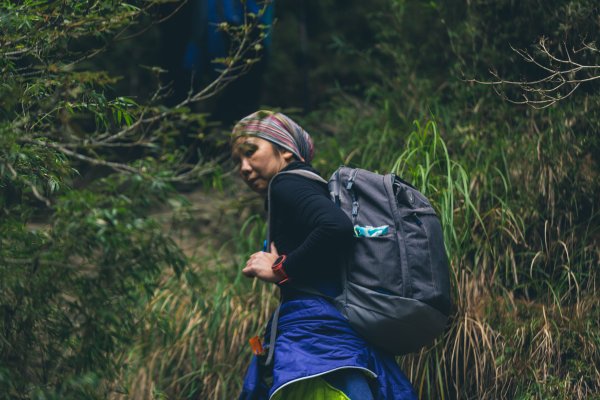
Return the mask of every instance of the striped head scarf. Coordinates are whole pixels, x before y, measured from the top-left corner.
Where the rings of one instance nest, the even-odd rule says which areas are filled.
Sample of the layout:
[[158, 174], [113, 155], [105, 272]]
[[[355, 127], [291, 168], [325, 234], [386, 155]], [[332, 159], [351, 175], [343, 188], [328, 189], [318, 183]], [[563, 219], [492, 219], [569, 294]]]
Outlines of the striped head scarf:
[[289, 151], [293, 154], [300, 160], [308, 164], [312, 161], [314, 153], [314, 145], [310, 136], [307, 132], [291, 119], [282, 113], [260, 110], [243, 118], [234, 126], [232, 141], [243, 136], [253, 136], [261, 138], [276, 144]]

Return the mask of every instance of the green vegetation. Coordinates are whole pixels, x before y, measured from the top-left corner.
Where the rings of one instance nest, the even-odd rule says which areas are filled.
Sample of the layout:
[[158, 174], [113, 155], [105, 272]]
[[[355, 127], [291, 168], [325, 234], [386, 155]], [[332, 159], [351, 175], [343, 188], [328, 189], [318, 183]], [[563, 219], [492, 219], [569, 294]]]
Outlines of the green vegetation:
[[[454, 308], [448, 331], [432, 347], [399, 360], [423, 399], [594, 399], [600, 392], [600, 297], [598, 281], [600, 259], [599, 166], [600, 89], [597, 77], [600, 56], [592, 40], [598, 36], [600, 11], [593, 0], [426, 2], [402, 0], [376, 1], [367, 6], [363, 2], [307, 1], [308, 39], [332, 37], [310, 45], [313, 91], [308, 103], [319, 102], [319, 109], [295, 117], [314, 135], [317, 152], [314, 164], [325, 177], [342, 163], [384, 172], [394, 171], [424, 191], [441, 216], [451, 262]], [[221, 134], [209, 129], [206, 116], [193, 111], [196, 103], [214, 94], [212, 88], [173, 107], [166, 107], [163, 89], [136, 97], [124, 93], [117, 73], [104, 71], [107, 60], [97, 60], [106, 48], [128, 49], [132, 42], [121, 39], [152, 26], [158, 2], [25, 2], [1, 2], [0, 174], [0, 398], [229, 399], [236, 397], [251, 352], [246, 339], [260, 333], [276, 302], [273, 287], [242, 278], [240, 271], [248, 255], [260, 248], [264, 234], [262, 202], [243, 188], [222, 156]], [[298, 6], [281, 3], [274, 38], [274, 50], [265, 102], [280, 106], [304, 106], [307, 100], [287, 90], [303, 80], [301, 67], [294, 73], [293, 35], [302, 19]], [[544, 78], [566, 59], [591, 67], [567, 75], [582, 84], [566, 83], [554, 92], [546, 91]], [[205, 189], [186, 195], [176, 190], [183, 181]], [[546, 70], [523, 58], [511, 46], [534, 56]], [[158, 67], [139, 72], [158, 82]], [[547, 92], [557, 100], [551, 104], [537, 103]], [[338, 8], [345, 7], [351, 23], [345, 26]], [[190, 157], [190, 138], [203, 153]], [[536, 44], [543, 35], [548, 52]], [[503, 81], [485, 86], [474, 81]], [[243, 42], [243, 32], [231, 30]], [[530, 104], [513, 104], [526, 98]]]
[[78, 1], [54, 2], [32, 1], [0, 1], [0, 196], [0, 399], [59, 399], [104, 398], [124, 389], [113, 383], [123, 369], [125, 355], [141, 327], [143, 314], [166, 270], [179, 276], [187, 264], [186, 257], [153, 213], [161, 207], [183, 203], [174, 185], [197, 183], [203, 178], [208, 182], [220, 171], [216, 161], [190, 151], [184, 143], [201, 140], [207, 123], [203, 114], [191, 113], [191, 106], [216, 94], [226, 80], [255, 63], [253, 33], [257, 27], [251, 18], [245, 26], [226, 27], [237, 45], [214, 81], [202, 89], [192, 92], [176, 106], [168, 107], [163, 104], [167, 89], [159, 84], [160, 68], [150, 68], [156, 90], [139, 100], [114, 92], [120, 79], [94, 64], [107, 50], [151, 27], [159, 18], [157, 8], [167, 1], [110, 2]]

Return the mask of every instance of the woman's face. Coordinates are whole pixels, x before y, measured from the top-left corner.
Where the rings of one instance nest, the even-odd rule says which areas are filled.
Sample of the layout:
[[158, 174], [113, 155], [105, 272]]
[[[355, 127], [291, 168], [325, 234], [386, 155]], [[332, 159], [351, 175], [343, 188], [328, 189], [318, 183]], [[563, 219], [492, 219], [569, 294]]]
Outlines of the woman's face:
[[248, 136], [239, 138], [233, 143], [232, 154], [233, 161], [237, 163], [241, 177], [252, 190], [261, 194], [266, 194], [270, 180], [292, 160], [293, 154], [288, 151], [276, 151], [273, 145], [269, 141], [256, 137]]

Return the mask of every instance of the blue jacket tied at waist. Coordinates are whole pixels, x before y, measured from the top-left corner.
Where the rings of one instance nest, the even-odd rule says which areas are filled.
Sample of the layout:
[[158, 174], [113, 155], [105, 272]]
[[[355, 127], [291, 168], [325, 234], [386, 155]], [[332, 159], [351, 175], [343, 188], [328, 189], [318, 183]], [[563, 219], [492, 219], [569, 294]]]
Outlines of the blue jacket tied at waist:
[[[281, 305], [274, 356], [272, 366], [272, 384], [265, 379], [270, 375], [271, 368], [260, 365], [258, 357], [253, 358], [246, 374], [240, 399], [247, 400], [261, 400], [271, 398], [275, 393], [293, 383], [345, 368], [353, 368], [362, 371], [369, 377], [370, 385], [375, 399], [387, 400], [400, 399], [417, 399], [416, 395], [411, 385], [396, 363], [393, 356], [379, 351], [368, 344], [351, 328], [346, 320], [332, 304], [326, 300], [315, 296], [305, 295], [284, 301]], [[271, 331], [269, 322], [267, 332]]]

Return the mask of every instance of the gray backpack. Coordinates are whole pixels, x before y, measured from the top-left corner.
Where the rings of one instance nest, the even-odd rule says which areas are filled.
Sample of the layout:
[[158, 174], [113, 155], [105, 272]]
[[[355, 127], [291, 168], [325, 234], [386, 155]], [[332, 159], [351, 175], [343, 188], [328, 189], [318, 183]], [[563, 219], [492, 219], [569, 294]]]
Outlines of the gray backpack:
[[[374, 345], [396, 355], [411, 353], [431, 343], [445, 328], [450, 310], [450, 293], [449, 268], [440, 221], [428, 200], [416, 189], [393, 174], [380, 175], [361, 169], [341, 167], [330, 178], [328, 185], [332, 200], [347, 214], [355, 227], [355, 244], [343, 270], [343, 293], [332, 301], [349, 321], [352, 327]], [[304, 170], [285, 171], [323, 182], [327, 182], [314, 173]]]

